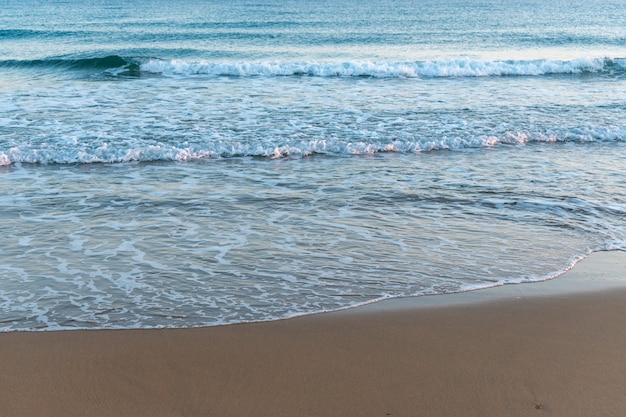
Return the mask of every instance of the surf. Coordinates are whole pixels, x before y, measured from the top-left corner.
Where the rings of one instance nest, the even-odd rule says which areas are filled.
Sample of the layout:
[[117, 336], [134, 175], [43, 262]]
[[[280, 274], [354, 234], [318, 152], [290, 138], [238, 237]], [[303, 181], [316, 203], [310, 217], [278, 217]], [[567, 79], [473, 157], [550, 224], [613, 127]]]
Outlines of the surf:
[[286, 62], [264, 62], [216, 63], [204, 60], [158, 59], [144, 59], [139, 66], [141, 72], [171, 76], [203, 76], [268, 77], [295, 76], [326, 77], [408, 78], [488, 77], [497, 76], [538, 76], [558, 74], [614, 74], [626, 72], [626, 58], [605, 58], [581, 58], [565, 61], [544, 59], [536, 60], [489, 60], [459, 59], [444, 61], [387, 62], [352, 61], [348, 62]]
[[71, 58], [51, 58], [31, 60], [0, 60], [0, 68], [25, 69], [55, 69], [63, 71], [87, 71], [93, 73], [115, 77], [163, 76], [168, 77], [318, 77], [350, 77], [383, 79], [388, 78], [445, 78], [566, 75], [626, 75], [626, 58], [616, 57], [583, 57], [571, 60], [536, 59], [532, 60], [494, 60], [460, 59], [441, 61], [415, 61], [381, 62], [361, 61], [326, 62], [305, 61], [301, 62], [215, 62], [207, 60], [173, 59], [149, 57], [126, 57], [115, 54], [99, 57]]

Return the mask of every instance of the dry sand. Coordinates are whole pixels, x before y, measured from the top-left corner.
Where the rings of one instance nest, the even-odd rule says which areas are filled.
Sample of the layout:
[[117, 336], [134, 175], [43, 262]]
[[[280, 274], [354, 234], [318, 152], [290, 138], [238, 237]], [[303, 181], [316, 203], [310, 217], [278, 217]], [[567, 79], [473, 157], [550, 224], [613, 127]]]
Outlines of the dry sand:
[[51, 417], [266, 416], [396, 416], [626, 416], [626, 253], [622, 252], [595, 253], [565, 275], [547, 283], [516, 285], [457, 295], [403, 299], [340, 312], [266, 323], [179, 330], [152, 330], [30, 332], [0, 333], [0, 417]]

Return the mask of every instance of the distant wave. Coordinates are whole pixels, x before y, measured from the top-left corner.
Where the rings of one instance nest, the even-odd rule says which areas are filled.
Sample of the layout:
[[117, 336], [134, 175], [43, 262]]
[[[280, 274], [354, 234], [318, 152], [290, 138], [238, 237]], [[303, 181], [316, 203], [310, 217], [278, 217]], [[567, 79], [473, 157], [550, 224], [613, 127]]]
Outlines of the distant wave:
[[442, 150], [455, 150], [491, 147], [503, 145], [520, 145], [532, 143], [571, 142], [579, 143], [592, 142], [626, 142], [626, 127], [604, 128], [606, 127], [570, 130], [554, 134], [512, 132], [499, 136], [483, 136], [445, 137], [437, 139], [417, 138], [413, 140], [375, 141], [350, 141], [339, 139], [280, 140], [261, 143], [248, 143], [236, 141], [207, 141], [202, 143], [172, 142], [161, 143], [153, 140], [138, 140], [116, 144], [112, 142], [92, 142], [78, 146], [74, 143], [61, 142], [39, 145], [24, 143], [15, 145], [8, 149], [0, 149], [0, 167], [17, 163], [62, 164], [106, 163], [173, 161], [179, 162], [218, 158], [252, 157], [267, 158], [304, 157], [314, 155], [345, 156], [384, 153], [402, 153], [406, 154]]
[[32, 38], [44, 38], [49, 39], [60, 38], [70, 36], [83, 36], [88, 34], [88, 32], [79, 32], [72, 30], [57, 30], [35, 29], [0, 29], [0, 38], [7, 39], [18, 39], [20, 40]]
[[200, 60], [165, 59], [141, 57], [124, 58], [118, 55], [75, 59], [55, 58], [36, 60], [8, 60], [0, 61], [0, 67], [35, 69], [39, 68], [77, 70], [93, 70], [112, 76], [126, 76], [159, 75], [171, 77], [209, 76], [260, 77], [302, 76], [321, 77], [415, 78], [463, 77], [514, 76], [537, 76], [555, 74], [621, 74], [626, 72], [626, 58], [580, 58], [566, 61], [542, 59], [538, 60], [485, 60], [459, 59], [447, 61], [381, 62], [364, 62], [360, 61], [324, 63], [312, 62], [258, 62], [218, 63]]

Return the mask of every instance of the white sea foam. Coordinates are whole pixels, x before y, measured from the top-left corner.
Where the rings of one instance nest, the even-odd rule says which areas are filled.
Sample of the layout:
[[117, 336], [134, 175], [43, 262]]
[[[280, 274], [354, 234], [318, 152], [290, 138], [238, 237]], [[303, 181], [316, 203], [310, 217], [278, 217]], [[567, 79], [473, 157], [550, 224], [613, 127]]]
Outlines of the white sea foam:
[[140, 66], [142, 72], [172, 76], [192, 76], [196, 75], [249, 77], [254, 76], [299, 76], [334, 77], [363, 77], [386, 78], [403, 77], [407, 78], [422, 77], [472, 77], [495, 76], [533, 76], [549, 74], [570, 74], [595, 73], [626, 70], [626, 58], [598, 58], [586, 57], [567, 61], [543, 59], [535, 60], [506, 60], [498, 61], [490, 60], [460, 59], [445, 61], [391, 62], [295, 62], [291, 63], [267, 62], [216, 63], [202, 60], [194, 61], [176, 59], [172, 60], [152, 59], [144, 60]]
[[151, 141], [137, 140], [131, 143], [125, 142], [115, 145], [82, 147], [77, 149], [65, 143], [47, 143], [41, 146], [26, 144], [15, 146], [0, 154], [0, 167], [16, 163], [69, 164], [80, 163], [114, 163], [138, 161], [177, 161], [181, 162], [217, 158], [227, 158], [247, 156], [270, 158], [303, 157], [318, 154], [339, 156], [358, 155], [366, 155], [380, 153], [415, 153], [439, 150], [458, 150], [472, 148], [492, 147], [507, 144], [517, 145], [538, 142], [626, 142], [626, 126], [612, 128], [602, 127], [554, 131], [543, 133], [511, 132], [498, 136], [492, 135], [462, 136], [416, 139], [402, 139], [387, 141], [368, 140], [355, 142], [343, 139], [329, 139], [292, 141], [279, 138], [263, 143], [246, 143], [235, 140], [229, 141], [213, 141], [208, 137], [206, 143], [198, 143], [192, 146], [188, 143], [174, 142], [156, 145]]

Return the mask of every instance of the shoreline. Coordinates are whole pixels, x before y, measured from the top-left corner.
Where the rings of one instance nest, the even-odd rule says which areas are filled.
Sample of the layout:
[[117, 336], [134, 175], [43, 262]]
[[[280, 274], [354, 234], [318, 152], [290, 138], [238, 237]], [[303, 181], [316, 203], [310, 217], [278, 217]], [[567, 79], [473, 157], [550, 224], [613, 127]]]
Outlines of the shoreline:
[[393, 299], [344, 310], [266, 322], [184, 329], [90, 330], [0, 333], [0, 417], [183, 416], [513, 416], [541, 415], [560, 416], [620, 416], [626, 407], [623, 391], [626, 381], [626, 251], [594, 252], [564, 274], [551, 280], [537, 283], [513, 284], [456, 294]]
[[391, 298], [344, 309], [320, 314], [335, 314], [353, 311], [359, 313], [369, 310], [385, 311], [389, 310], [431, 308], [482, 303], [524, 297], [565, 296], [579, 294], [585, 294], [616, 289], [626, 289], [626, 250], [605, 250], [593, 252], [575, 263], [572, 267], [551, 278], [541, 281], [502, 284], [454, 293]]

